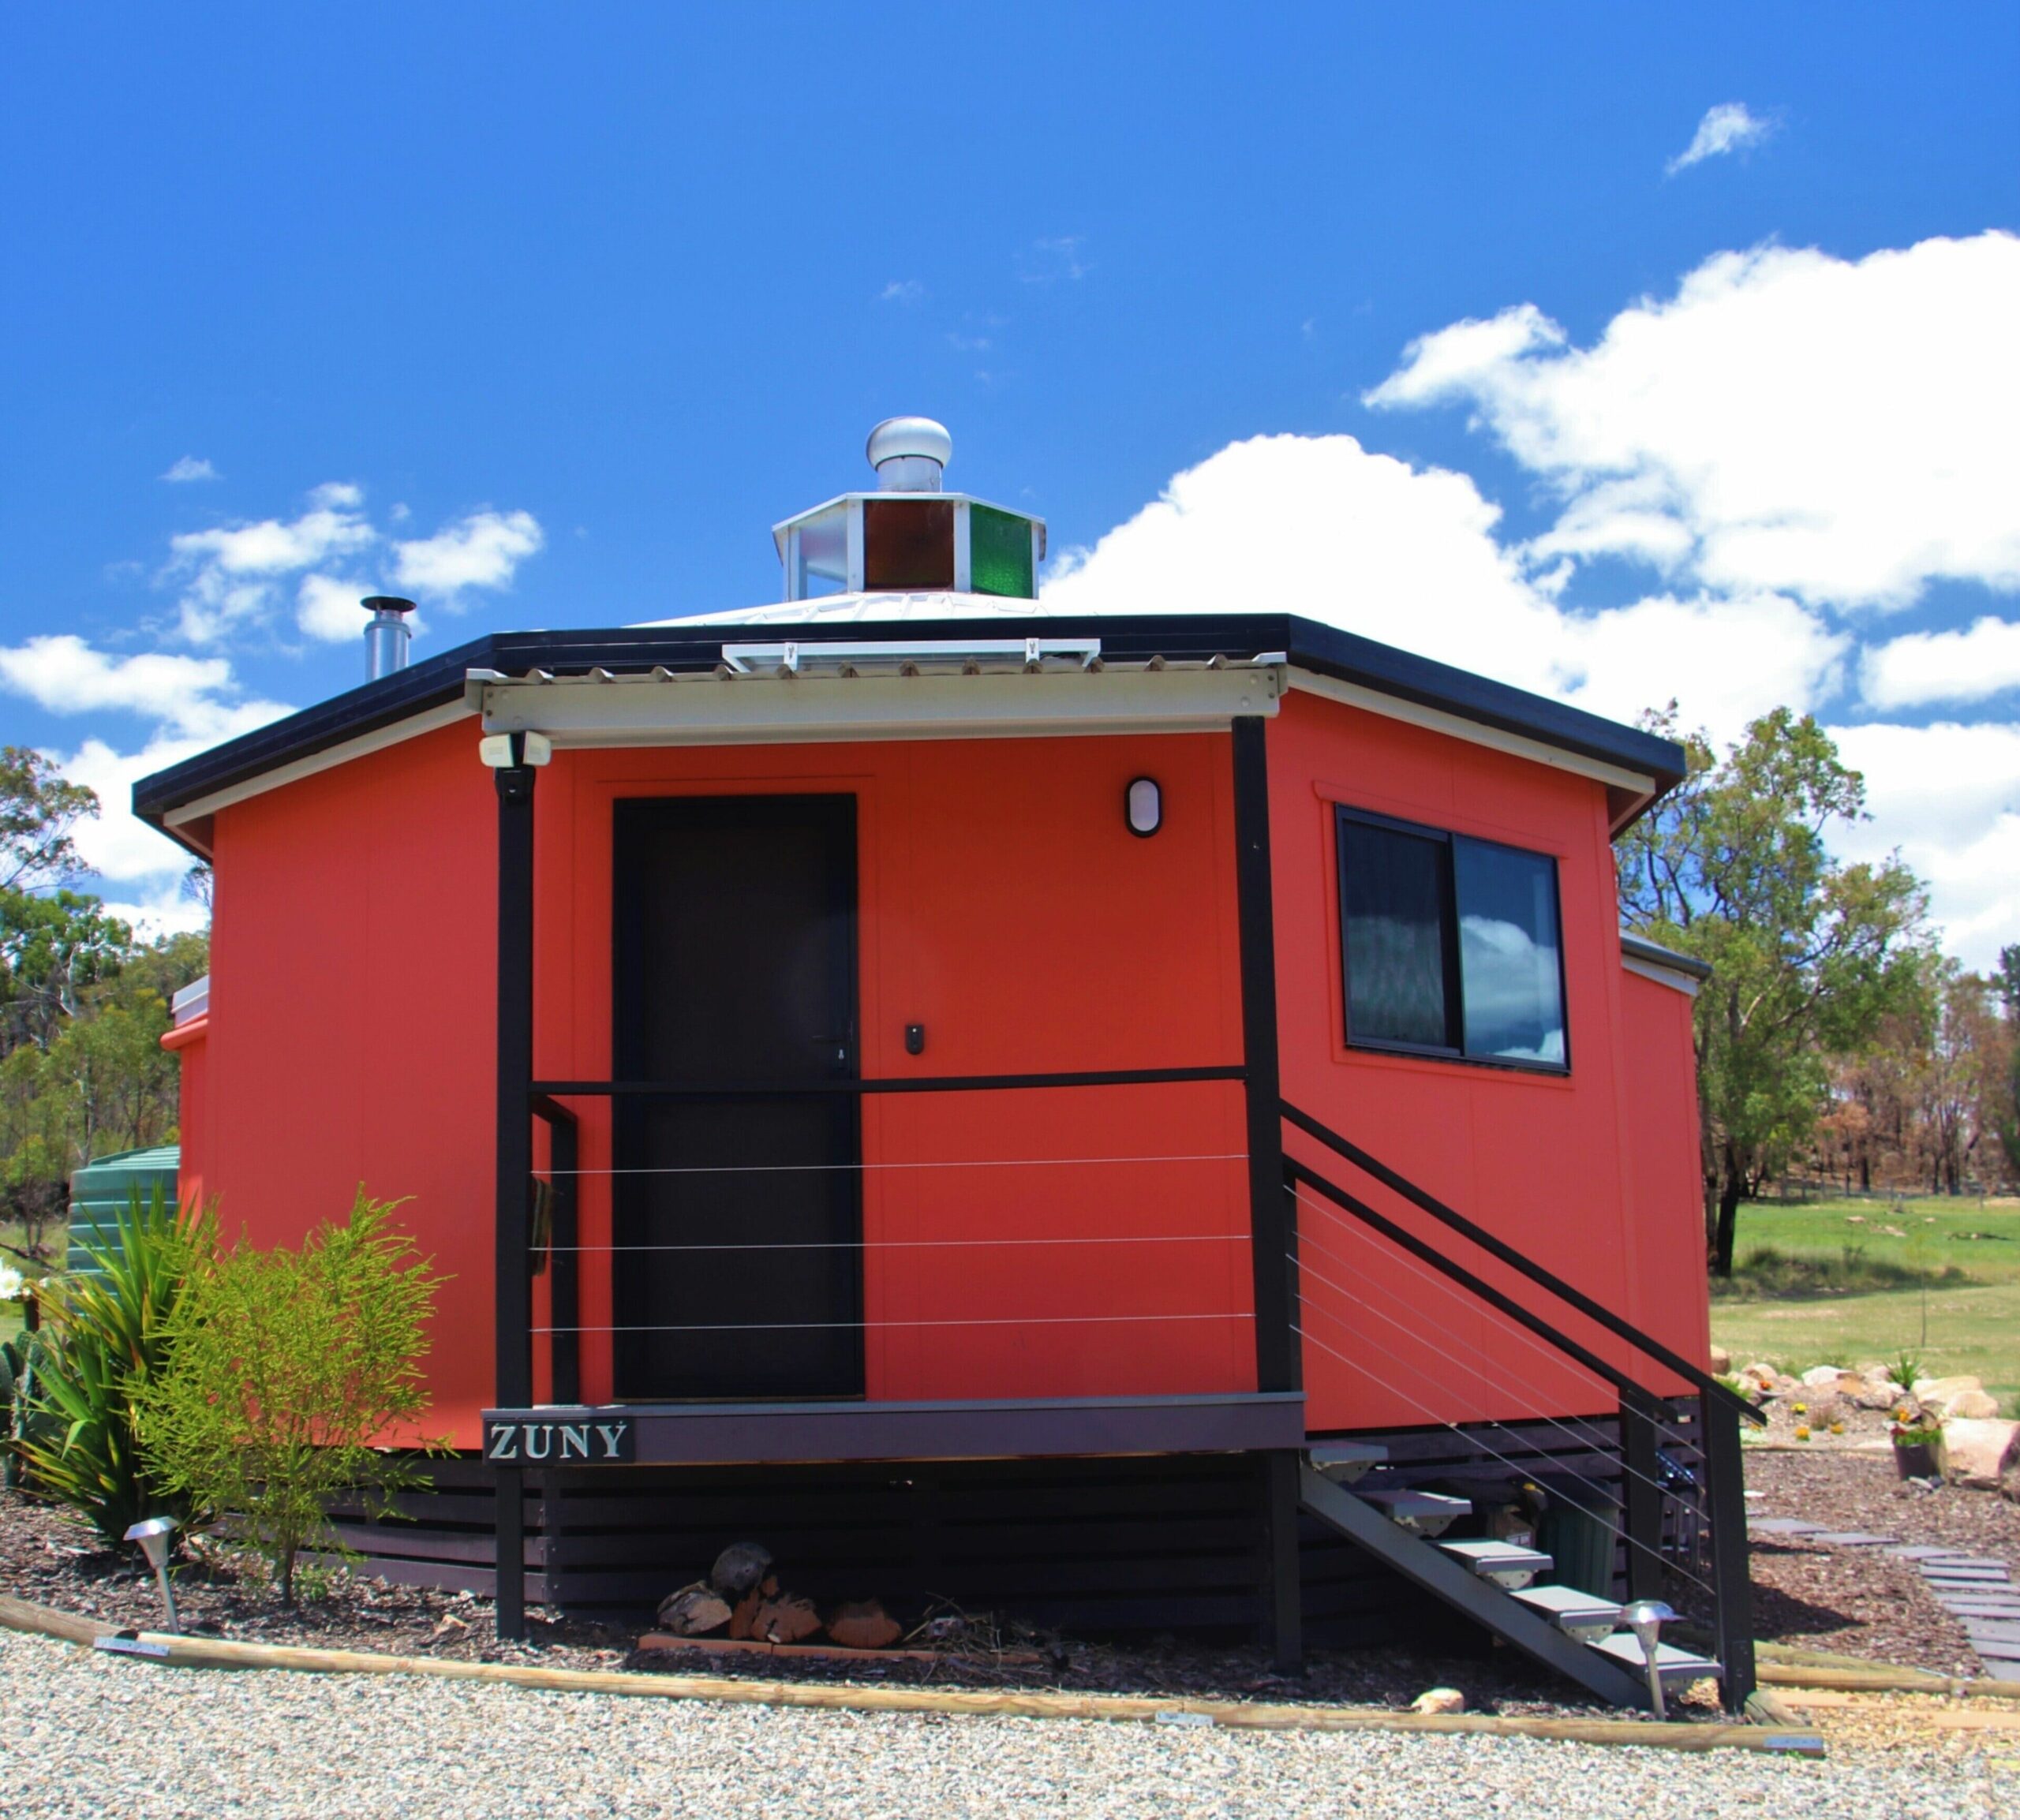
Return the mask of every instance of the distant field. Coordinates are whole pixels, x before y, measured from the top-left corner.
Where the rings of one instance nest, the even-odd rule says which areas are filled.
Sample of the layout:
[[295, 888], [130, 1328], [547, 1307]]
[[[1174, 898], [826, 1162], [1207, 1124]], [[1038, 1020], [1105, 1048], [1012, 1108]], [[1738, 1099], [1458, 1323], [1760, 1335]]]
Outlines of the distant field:
[[1745, 1205], [1739, 1213], [1736, 1278], [1730, 1287], [1714, 1284], [1712, 1338], [1734, 1354], [1735, 1365], [1760, 1358], [1794, 1371], [1823, 1362], [1859, 1366], [1908, 1350], [1920, 1353], [1931, 1375], [1977, 1374], [2011, 1414], [2020, 1410], [2020, 1203], [1927, 1197], [1905, 1201], [1898, 1213], [1885, 1201], [1826, 1201], [1801, 1205]]

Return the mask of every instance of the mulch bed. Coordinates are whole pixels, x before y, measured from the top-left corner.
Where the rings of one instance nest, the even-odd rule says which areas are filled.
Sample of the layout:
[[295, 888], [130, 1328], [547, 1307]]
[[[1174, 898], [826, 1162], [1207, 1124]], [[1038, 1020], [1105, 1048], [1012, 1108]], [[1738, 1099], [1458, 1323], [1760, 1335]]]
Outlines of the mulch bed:
[[[1593, 1705], [1503, 1647], [1461, 1659], [1390, 1650], [1311, 1653], [1307, 1673], [1296, 1679], [1277, 1676], [1258, 1648], [1214, 1646], [1169, 1637], [1128, 1645], [1085, 1642], [1019, 1630], [998, 1635], [984, 1621], [963, 1626], [933, 1663], [729, 1656], [694, 1650], [641, 1654], [634, 1646], [643, 1628], [530, 1614], [526, 1643], [498, 1643], [488, 1599], [388, 1584], [364, 1575], [338, 1571], [319, 1595], [286, 1612], [241, 1555], [218, 1548], [180, 1568], [174, 1585], [185, 1631], [237, 1640], [600, 1670], [619, 1669], [765, 1680], [1042, 1688], [1060, 1691], [1269, 1699], [1401, 1708], [1432, 1686], [1461, 1688], [1472, 1710], [1513, 1716], [1566, 1717], [1591, 1713]], [[161, 1628], [160, 1601], [152, 1576], [134, 1557], [109, 1550], [66, 1512], [13, 1493], [0, 1493], [0, 1591], [138, 1630]], [[1719, 1716], [1708, 1704], [1696, 1716]]]
[[[1795, 1537], [1756, 1535], [1751, 1549], [1756, 1637], [1768, 1640], [1962, 1675], [1982, 1672], [1963, 1631], [1912, 1564], [1873, 1549], [1820, 1546]], [[1887, 1453], [1771, 1448], [1747, 1450], [1749, 1487], [1766, 1495], [1749, 1500], [1753, 1515], [1797, 1517], [1837, 1530], [1890, 1535], [1909, 1544], [1943, 1545], [2005, 1561], [2020, 1582], [2020, 1505], [1996, 1493], [1947, 1486], [1933, 1491], [1898, 1479]]]
[[[1585, 1713], [1591, 1706], [1506, 1648], [1461, 1658], [1391, 1649], [1311, 1653], [1307, 1674], [1296, 1680], [1276, 1676], [1262, 1651], [1163, 1637], [1139, 1644], [1090, 1643], [1017, 1629], [998, 1634], [983, 1620], [956, 1628], [939, 1661], [922, 1662], [725, 1656], [696, 1650], [642, 1654], [635, 1647], [643, 1625], [531, 1614], [526, 1643], [499, 1644], [488, 1599], [400, 1586], [341, 1570], [292, 1611], [283, 1609], [254, 1564], [234, 1550], [200, 1545], [203, 1553], [178, 1571], [177, 1595], [185, 1630], [236, 1640], [601, 1670], [620, 1668], [759, 1679], [1039, 1687], [1068, 1691], [1271, 1699], [1401, 1708], [1431, 1686], [1458, 1687], [1474, 1711], [1546, 1717]], [[1753, 1546], [1756, 1635], [1762, 1639], [1958, 1674], [1977, 1672], [1965, 1635], [1911, 1565], [1868, 1549], [1820, 1548], [1796, 1538], [1758, 1537]], [[1886, 1456], [1748, 1449], [1755, 1514], [1798, 1515], [1835, 1528], [1865, 1530], [2007, 1560], [2020, 1579], [2020, 1507], [1996, 1494], [1950, 1488], [1932, 1493], [1896, 1482]], [[65, 1512], [13, 1492], [0, 1492], [0, 1591], [138, 1630], [162, 1624], [158, 1590], [137, 1555], [107, 1549]]]

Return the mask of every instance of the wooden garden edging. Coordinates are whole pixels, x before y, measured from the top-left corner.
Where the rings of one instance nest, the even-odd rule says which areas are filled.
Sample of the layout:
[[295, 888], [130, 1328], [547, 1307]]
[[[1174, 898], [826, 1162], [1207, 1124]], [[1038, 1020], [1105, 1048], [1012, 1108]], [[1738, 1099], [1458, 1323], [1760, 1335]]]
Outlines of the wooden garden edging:
[[619, 1672], [572, 1670], [392, 1656], [362, 1651], [292, 1647], [143, 1632], [137, 1638], [113, 1626], [0, 1594], [0, 1628], [49, 1636], [87, 1647], [131, 1639], [142, 1646], [129, 1652], [171, 1666], [406, 1675], [497, 1684], [544, 1690], [840, 1710], [1206, 1725], [1234, 1729], [1326, 1732], [1375, 1731], [1532, 1737], [1599, 1744], [1641, 1745], [1691, 1751], [1734, 1748], [1813, 1757], [1824, 1755], [1819, 1732], [1720, 1722], [1664, 1724], [1633, 1720], [1521, 1718], [1477, 1714], [1423, 1714], [1372, 1709], [1034, 1691], [990, 1691], [919, 1687], [862, 1687]]

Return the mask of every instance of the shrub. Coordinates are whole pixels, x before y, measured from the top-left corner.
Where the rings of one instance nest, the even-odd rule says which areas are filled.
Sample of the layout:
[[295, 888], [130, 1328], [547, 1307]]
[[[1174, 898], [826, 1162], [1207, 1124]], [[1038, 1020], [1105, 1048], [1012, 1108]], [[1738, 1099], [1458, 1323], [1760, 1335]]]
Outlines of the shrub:
[[372, 1201], [361, 1191], [346, 1223], [324, 1222], [297, 1250], [241, 1246], [211, 1260], [173, 1320], [174, 1350], [170, 1370], [152, 1378], [139, 1392], [143, 1431], [167, 1482], [196, 1503], [238, 1516], [272, 1571], [285, 1605], [295, 1602], [297, 1557], [311, 1544], [346, 1553], [327, 1521], [326, 1504], [338, 1491], [357, 1490], [372, 1509], [386, 1509], [392, 1492], [417, 1482], [413, 1469], [378, 1446], [394, 1430], [413, 1425], [428, 1403], [419, 1366], [438, 1280], [390, 1222], [395, 1204]]
[[83, 1513], [107, 1542], [122, 1547], [125, 1529], [141, 1518], [170, 1513], [185, 1523], [200, 1511], [187, 1493], [170, 1487], [139, 1436], [134, 1400], [165, 1367], [174, 1342], [171, 1330], [196, 1265], [211, 1250], [215, 1224], [208, 1214], [185, 1217], [157, 1190], [144, 1206], [137, 1194], [117, 1219], [110, 1241], [102, 1231], [84, 1246], [95, 1270], [45, 1280], [43, 1342], [18, 1448], [37, 1487]]

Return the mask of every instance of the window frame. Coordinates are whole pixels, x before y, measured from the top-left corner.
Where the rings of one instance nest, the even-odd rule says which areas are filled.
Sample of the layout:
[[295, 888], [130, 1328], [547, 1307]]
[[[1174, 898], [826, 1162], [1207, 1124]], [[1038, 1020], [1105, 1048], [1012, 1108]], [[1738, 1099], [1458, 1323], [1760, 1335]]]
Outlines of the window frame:
[[[1569, 1001], [1561, 861], [1554, 854], [1410, 820], [1334, 802], [1333, 809], [1336, 936], [1341, 971], [1341, 1028], [1346, 1049], [1556, 1078], [1567, 1077], [1572, 1071]], [[1344, 830], [1349, 822], [1439, 843], [1446, 848], [1441, 950], [1444, 961], [1448, 1031], [1457, 1036], [1457, 1046], [1442, 1046], [1358, 1036], [1354, 1032], [1352, 1008], [1352, 972], [1348, 929], [1347, 842]], [[1464, 1048], [1465, 987], [1462, 957], [1457, 849], [1461, 840], [1545, 861], [1550, 868], [1557, 924], [1558, 991], [1564, 1035], [1565, 1059], [1554, 1062], [1472, 1052]]]

